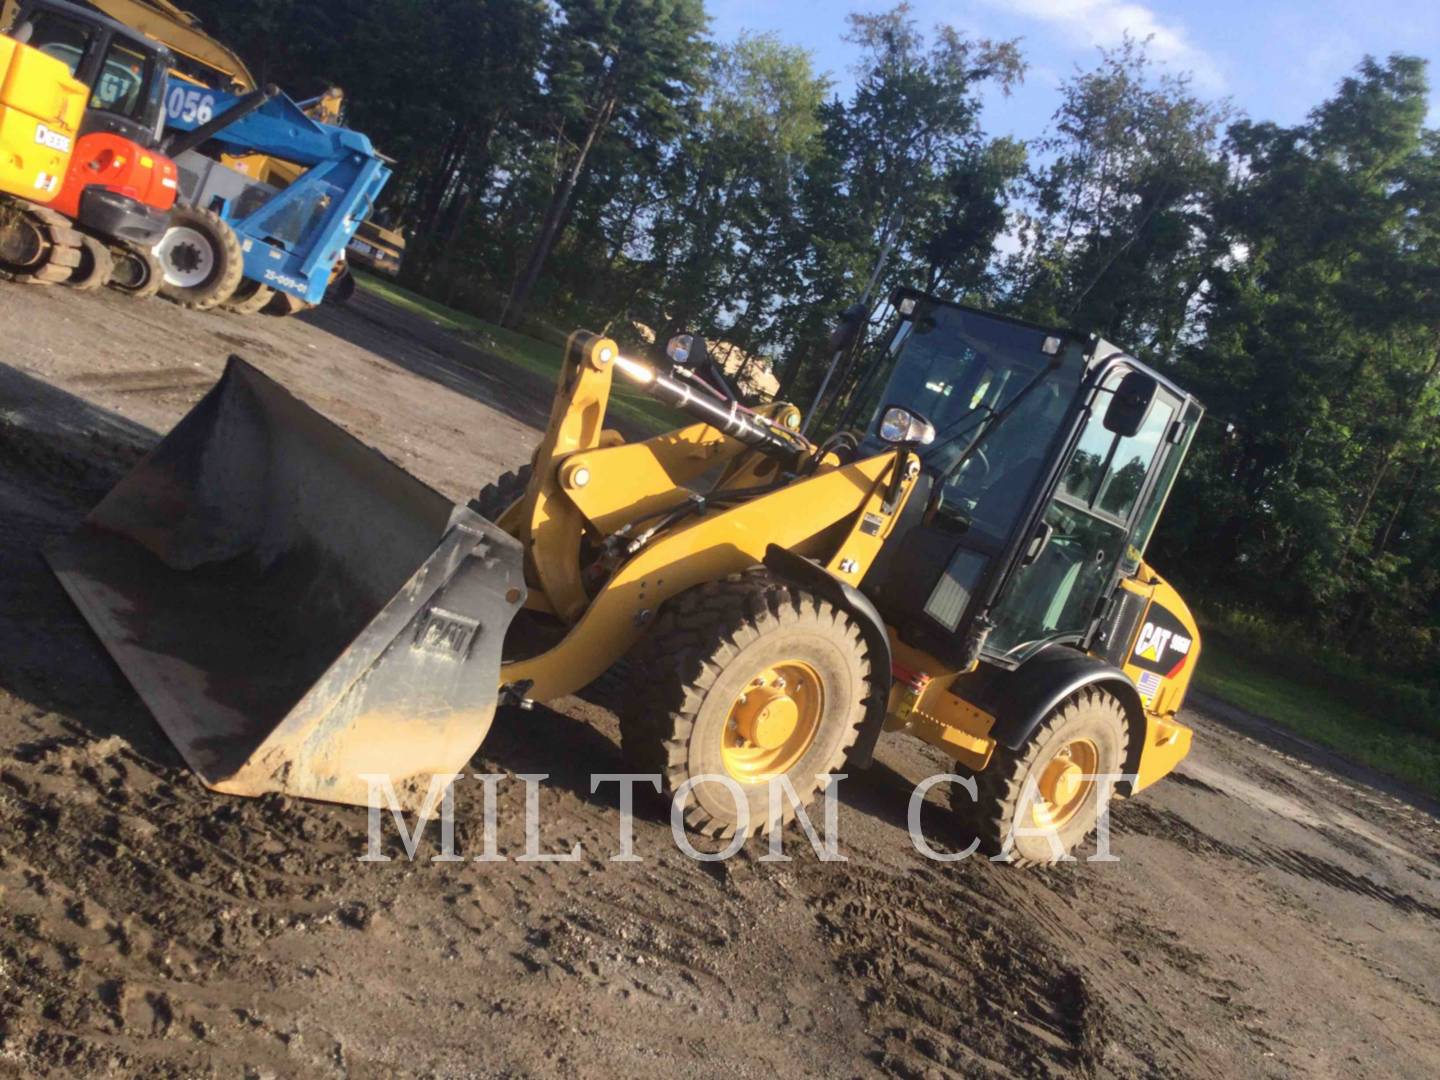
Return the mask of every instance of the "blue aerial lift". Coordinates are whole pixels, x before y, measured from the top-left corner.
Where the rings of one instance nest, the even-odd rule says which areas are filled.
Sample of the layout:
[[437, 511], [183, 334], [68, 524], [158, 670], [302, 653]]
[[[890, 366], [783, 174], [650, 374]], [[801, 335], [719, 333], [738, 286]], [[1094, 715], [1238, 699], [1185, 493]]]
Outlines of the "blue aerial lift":
[[[165, 292], [173, 299], [199, 309], [223, 305], [237, 311], [295, 311], [322, 301], [333, 274], [343, 271], [343, 252], [360, 223], [368, 216], [392, 171], [364, 134], [312, 118], [303, 106], [274, 88], [243, 95], [207, 87], [178, 74], [170, 74], [166, 89], [165, 127], [174, 134], [169, 145], [179, 170], [179, 197], [169, 230], [154, 249], [166, 278]], [[216, 119], [254, 93], [265, 94], [265, 100], [241, 118], [209, 130]]]

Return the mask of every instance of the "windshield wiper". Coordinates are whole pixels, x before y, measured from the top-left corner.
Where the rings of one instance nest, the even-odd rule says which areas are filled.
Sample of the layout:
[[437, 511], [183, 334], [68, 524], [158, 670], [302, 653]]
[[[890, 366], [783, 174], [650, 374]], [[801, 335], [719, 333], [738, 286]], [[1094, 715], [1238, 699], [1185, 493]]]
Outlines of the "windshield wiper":
[[[936, 485], [935, 490], [940, 491], [978, 449], [984, 441], [1019, 405], [1048, 375], [1061, 365], [1058, 355], [1046, 366], [1038, 371], [1026, 385], [998, 411], [990, 410], [990, 415], [981, 426], [973, 439]], [[976, 406], [954, 423], [959, 423], [981, 408], [986, 406]]]
[[948, 441], [954, 436], [961, 433], [957, 430], [959, 426], [971, 418], [974, 414], [983, 410], [993, 416], [996, 411], [990, 406], [982, 402], [968, 410], [939, 432], [933, 442], [938, 446]]

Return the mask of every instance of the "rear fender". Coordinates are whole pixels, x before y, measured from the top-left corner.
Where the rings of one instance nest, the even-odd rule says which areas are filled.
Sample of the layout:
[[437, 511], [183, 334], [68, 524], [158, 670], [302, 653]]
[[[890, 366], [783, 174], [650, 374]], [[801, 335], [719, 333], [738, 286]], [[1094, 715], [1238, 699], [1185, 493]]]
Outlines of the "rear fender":
[[856, 588], [832, 575], [825, 567], [772, 543], [766, 550], [764, 564], [776, 577], [815, 594], [848, 613], [857, 622], [872, 658], [872, 686], [859, 736], [849, 755], [850, 763], [861, 768], [868, 766], [884, 724], [891, 681], [892, 656], [889, 636], [883, 619], [871, 601]]
[[1113, 695], [1123, 706], [1129, 727], [1130, 759], [1125, 764], [1125, 772], [1133, 772], [1146, 731], [1144, 709], [1137, 690], [1121, 670], [1080, 651], [1062, 646], [1053, 646], [1043, 650], [1016, 669], [1002, 674], [991, 681], [986, 690], [986, 704], [997, 719], [989, 735], [999, 743], [1016, 752], [1021, 749], [1048, 715], [1071, 695], [1088, 686], [1094, 686]]

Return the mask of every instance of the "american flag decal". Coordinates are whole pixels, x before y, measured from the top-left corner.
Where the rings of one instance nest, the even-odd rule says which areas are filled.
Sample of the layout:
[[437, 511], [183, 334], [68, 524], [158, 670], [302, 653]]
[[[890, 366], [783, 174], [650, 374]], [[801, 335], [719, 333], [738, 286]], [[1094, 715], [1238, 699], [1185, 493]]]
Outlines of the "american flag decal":
[[1160, 687], [1162, 681], [1161, 676], [1155, 673], [1146, 671], [1141, 674], [1136, 684], [1141, 698], [1145, 705], [1149, 706], [1152, 702]]

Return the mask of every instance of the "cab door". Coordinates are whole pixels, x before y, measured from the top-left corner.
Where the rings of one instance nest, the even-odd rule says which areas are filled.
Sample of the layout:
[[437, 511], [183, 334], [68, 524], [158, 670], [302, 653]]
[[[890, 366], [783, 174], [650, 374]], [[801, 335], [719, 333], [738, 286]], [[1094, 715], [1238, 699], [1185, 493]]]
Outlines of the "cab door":
[[1116, 365], [1102, 379], [1099, 390], [1021, 566], [1013, 574], [992, 614], [995, 625], [986, 645], [986, 653], [1008, 665], [1021, 662], [1044, 645], [1055, 642], [1083, 643], [1111, 594], [1145, 495], [1181, 414], [1182, 399], [1160, 386], [1137, 433], [1128, 437], [1109, 432], [1103, 421], [1108, 403], [1129, 369]]

